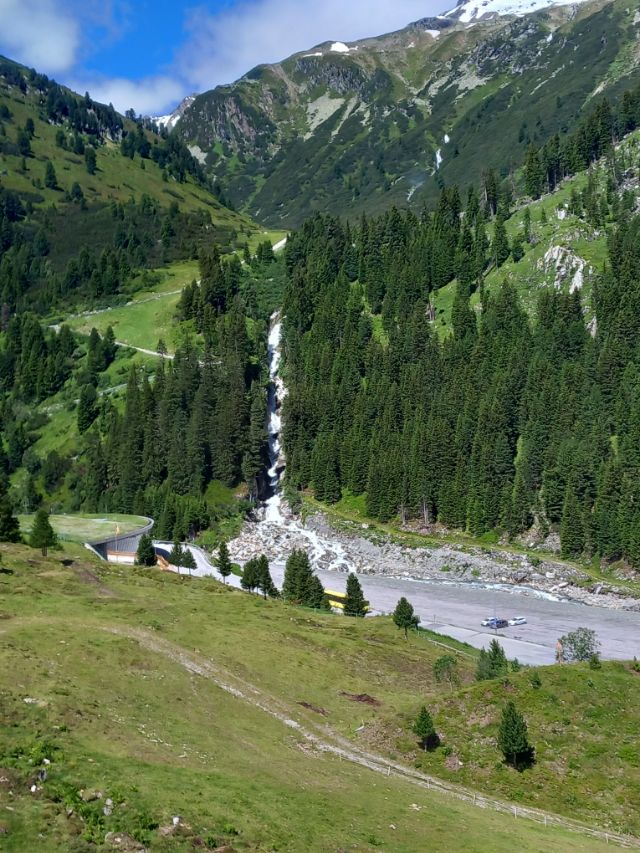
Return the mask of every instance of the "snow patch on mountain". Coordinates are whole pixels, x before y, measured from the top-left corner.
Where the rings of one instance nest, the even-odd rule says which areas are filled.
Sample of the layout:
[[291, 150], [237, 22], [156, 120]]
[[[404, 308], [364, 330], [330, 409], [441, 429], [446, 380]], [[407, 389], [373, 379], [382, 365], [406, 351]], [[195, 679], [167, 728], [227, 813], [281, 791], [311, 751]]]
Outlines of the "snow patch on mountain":
[[529, 14], [538, 10], [555, 6], [572, 5], [577, 5], [588, 0], [466, 0], [444, 15], [449, 19], [455, 19], [463, 23], [472, 24], [489, 17], [509, 15], [519, 17]]
[[358, 50], [357, 46], [355, 47], [351, 47], [341, 42], [333, 42], [330, 48], [331, 52], [343, 53], [347, 53]]
[[434, 39], [436, 39], [440, 37], [441, 31], [439, 30], [429, 29], [425, 29], [425, 33], [429, 35]]
[[170, 132], [176, 125], [184, 113], [193, 103], [198, 95], [192, 94], [185, 97], [175, 110], [171, 113], [163, 116], [154, 116], [150, 119], [159, 126], [163, 126]]

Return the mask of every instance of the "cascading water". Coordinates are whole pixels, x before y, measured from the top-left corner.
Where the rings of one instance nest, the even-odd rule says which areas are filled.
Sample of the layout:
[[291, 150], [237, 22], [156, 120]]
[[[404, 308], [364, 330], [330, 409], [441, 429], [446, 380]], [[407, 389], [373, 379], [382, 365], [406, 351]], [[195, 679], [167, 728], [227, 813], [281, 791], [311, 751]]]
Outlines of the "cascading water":
[[262, 553], [266, 553], [274, 564], [283, 563], [294, 548], [301, 548], [307, 551], [313, 567], [344, 571], [353, 570], [354, 566], [347, 558], [341, 543], [322, 537], [315, 531], [308, 528], [289, 512], [281, 494], [281, 481], [286, 463], [281, 444], [281, 407], [287, 391], [280, 375], [282, 322], [280, 313], [272, 314], [268, 339], [268, 367], [270, 380], [267, 399], [267, 426], [269, 467], [267, 471], [269, 495], [264, 504], [262, 522], [245, 524], [241, 536], [229, 543], [230, 553], [239, 563]]
[[279, 374], [279, 368], [281, 357], [281, 318], [276, 312], [271, 319], [271, 326], [268, 339], [268, 361], [270, 382], [268, 390], [267, 408], [268, 414], [267, 428], [268, 434], [268, 451], [270, 467], [267, 472], [271, 494], [265, 503], [265, 522], [272, 524], [280, 524], [285, 523], [281, 508], [280, 481], [285, 462], [281, 452], [281, 442], [280, 438], [281, 424], [280, 408], [284, 394], [284, 387]]

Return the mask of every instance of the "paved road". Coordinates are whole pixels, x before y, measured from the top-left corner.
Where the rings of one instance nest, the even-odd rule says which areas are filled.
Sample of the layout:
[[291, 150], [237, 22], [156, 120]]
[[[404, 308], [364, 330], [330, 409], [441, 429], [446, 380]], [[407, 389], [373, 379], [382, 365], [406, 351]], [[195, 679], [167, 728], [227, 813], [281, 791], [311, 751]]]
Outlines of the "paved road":
[[[468, 643], [477, 648], [488, 645], [495, 633], [481, 628], [481, 619], [494, 614], [506, 618], [516, 615], [525, 615], [528, 624], [499, 631], [497, 635], [508, 656], [527, 664], [545, 664], [554, 662], [556, 641], [563, 634], [582, 626], [594, 629], [600, 639], [602, 656], [609, 659], [630, 659], [634, 656], [640, 657], [640, 613], [593, 607], [571, 602], [552, 601], [529, 594], [481, 588], [477, 585], [418, 581], [409, 579], [368, 576], [359, 576], [364, 593], [375, 612], [391, 613], [402, 594], [411, 601], [423, 627]], [[319, 570], [318, 574], [325, 588], [342, 591], [346, 584], [346, 574]], [[198, 565], [195, 574], [219, 576], [206, 554], [198, 549], [192, 549]], [[271, 569], [274, 584], [281, 587], [284, 568], [283, 564], [273, 563]], [[232, 576], [227, 580], [231, 585], [239, 587], [239, 578]]]

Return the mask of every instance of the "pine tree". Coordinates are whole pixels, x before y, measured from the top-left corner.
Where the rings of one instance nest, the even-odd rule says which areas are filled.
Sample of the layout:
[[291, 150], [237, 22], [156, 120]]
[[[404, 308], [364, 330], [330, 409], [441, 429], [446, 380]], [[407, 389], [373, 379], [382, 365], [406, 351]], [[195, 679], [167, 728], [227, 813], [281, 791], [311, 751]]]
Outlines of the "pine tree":
[[283, 598], [288, 601], [299, 603], [303, 597], [305, 580], [311, 572], [308, 556], [304, 551], [300, 550], [294, 549], [287, 559], [285, 568], [282, 591]]
[[182, 547], [181, 543], [179, 541], [175, 541], [172, 549], [169, 555], [169, 561], [173, 566], [178, 567], [185, 566], [184, 562], [185, 552]]
[[82, 386], [78, 403], [77, 418], [78, 431], [82, 434], [90, 428], [98, 414], [97, 403], [97, 393], [95, 388], [90, 382]]
[[13, 513], [13, 509], [8, 495], [5, 490], [4, 484], [0, 476], [0, 541], [12, 543], [17, 543], [21, 541], [20, 529], [18, 520]]
[[257, 587], [263, 595], [265, 599], [268, 597], [278, 597], [279, 593], [273, 582], [270, 572], [268, 560], [265, 555], [261, 555], [257, 562]]
[[84, 153], [85, 164], [87, 171], [88, 175], [94, 175], [96, 171], [97, 165], [96, 150], [91, 146], [86, 146]]
[[561, 548], [563, 556], [574, 557], [580, 555], [584, 549], [585, 542], [581, 511], [575, 492], [570, 483], [566, 490], [560, 529]]
[[431, 716], [427, 708], [423, 704], [411, 730], [419, 737], [420, 744], [425, 751], [435, 748], [439, 743], [439, 739]]
[[499, 213], [495, 220], [494, 229], [494, 236], [492, 244], [492, 252], [494, 261], [497, 267], [502, 266], [509, 256], [510, 252], [509, 242], [503, 218]]
[[504, 756], [506, 763], [519, 770], [532, 763], [534, 756], [534, 751], [529, 742], [527, 726], [523, 716], [517, 709], [513, 701], [509, 700], [503, 709], [498, 736], [498, 745]]
[[229, 555], [228, 547], [225, 541], [222, 541], [220, 545], [217, 559], [214, 561], [220, 574], [223, 578], [224, 583], [226, 584], [226, 579], [232, 572], [232, 564]]
[[259, 586], [259, 577], [258, 558], [250, 558], [244, 566], [241, 578], [241, 585], [244, 590], [252, 591]]
[[194, 556], [190, 548], [185, 548], [183, 551], [182, 566], [188, 569], [190, 578], [193, 570], [197, 569], [197, 564]]
[[49, 520], [49, 515], [46, 509], [41, 508], [36, 511], [32, 529], [29, 540], [30, 546], [34, 548], [40, 548], [42, 555], [46, 557], [49, 547], [56, 547], [58, 540]]
[[366, 615], [367, 609], [361, 585], [355, 573], [350, 572], [347, 579], [346, 586], [346, 598], [344, 602], [344, 609], [343, 611], [345, 616], [362, 617]]
[[151, 536], [147, 534], [143, 534], [139, 542], [136, 554], [136, 564], [143, 566], [151, 567], [157, 565], [157, 557]]
[[408, 601], [405, 597], [400, 597], [393, 614], [393, 620], [397, 627], [404, 630], [405, 638], [408, 639], [408, 629], [417, 629], [420, 620], [419, 616], [415, 615], [413, 606]]
[[44, 182], [46, 187], [50, 189], [56, 189], [58, 184], [57, 183], [57, 178], [55, 170], [53, 163], [49, 160], [47, 160], [45, 171], [45, 175]]

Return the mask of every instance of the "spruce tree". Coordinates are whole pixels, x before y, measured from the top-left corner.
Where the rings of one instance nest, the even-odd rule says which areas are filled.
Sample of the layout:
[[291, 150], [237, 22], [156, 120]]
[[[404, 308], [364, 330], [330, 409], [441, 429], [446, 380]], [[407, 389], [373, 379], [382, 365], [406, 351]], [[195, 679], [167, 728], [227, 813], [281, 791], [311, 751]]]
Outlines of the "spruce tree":
[[183, 549], [182, 566], [188, 569], [190, 578], [193, 570], [197, 569], [197, 564], [194, 556], [192, 552], [189, 548]]
[[139, 542], [136, 554], [136, 564], [143, 566], [151, 567], [157, 565], [157, 557], [151, 536], [147, 534], [143, 534]]
[[250, 591], [255, 590], [259, 585], [259, 577], [258, 558], [250, 558], [244, 566], [241, 578], [241, 585], [243, 589]]
[[303, 550], [294, 549], [286, 561], [282, 591], [283, 598], [288, 601], [295, 602], [301, 602], [303, 595], [305, 581], [311, 571], [308, 556]]
[[367, 609], [361, 585], [355, 573], [350, 572], [347, 579], [346, 588], [346, 597], [343, 611], [345, 616], [362, 617], [366, 615]]
[[534, 751], [529, 742], [527, 726], [523, 716], [517, 709], [513, 701], [509, 700], [503, 709], [498, 736], [498, 745], [504, 756], [505, 762], [519, 771], [532, 763], [534, 756]]
[[268, 560], [265, 555], [261, 555], [257, 562], [257, 586], [265, 599], [268, 597], [278, 597], [279, 593], [273, 582], [270, 572]]
[[19, 523], [17, 518], [14, 514], [10, 499], [6, 492], [1, 477], [0, 479], [0, 541], [12, 543], [17, 543], [21, 541], [21, 537]]
[[87, 431], [93, 423], [98, 414], [97, 403], [97, 395], [95, 387], [90, 383], [83, 385], [80, 394], [77, 413], [77, 422], [78, 430], [81, 434]]
[[182, 547], [181, 543], [179, 541], [175, 541], [172, 549], [169, 555], [169, 561], [173, 566], [180, 567], [185, 565], [184, 562], [185, 552]]
[[494, 229], [494, 236], [492, 246], [492, 252], [494, 261], [497, 267], [502, 266], [509, 256], [510, 252], [509, 242], [503, 218], [499, 213], [495, 220]]
[[57, 178], [55, 170], [53, 163], [49, 160], [47, 160], [45, 171], [45, 175], [44, 182], [46, 187], [50, 189], [57, 189]]
[[58, 541], [57, 536], [50, 523], [49, 519], [49, 515], [46, 509], [41, 508], [36, 511], [29, 541], [31, 547], [40, 549], [43, 556], [47, 557], [48, 548], [57, 546]]
[[405, 638], [408, 639], [408, 629], [417, 629], [420, 620], [419, 616], [415, 615], [413, 606], [408, 601], [405, 597], [401, 597], [397, 604], [392, 617], [394, 622], [398, 628], [404, 630]]
[[435, 748], [439, 743], [439, 739], [431, 716], [427, 708], [423, 704], [411, 730], [418, 736], [420, 744], [425, 751]]
[[222, 541], [220, 545], [217, 559], [214, 561], [220, 574], [223, 578], [224, 583], [226, 584], [226, 579], [232, 572], [232, 564], [229, 555], [228, 547], [225, 541]]
[[580, 556], [585, 547], [584, 531], [581, 514], [581, 509], [573, 488], [571, 484], [567, 486], [562, 513], [562, 519], [560, 529], [560, 536], [561, 548], [563, 556], [572, 557]]

